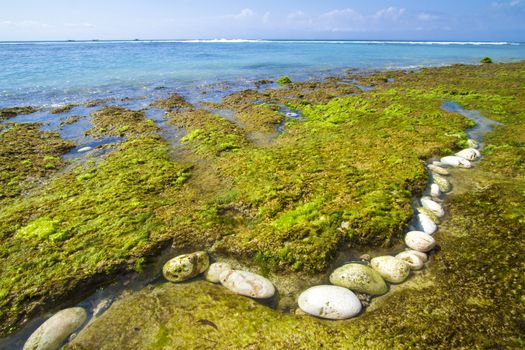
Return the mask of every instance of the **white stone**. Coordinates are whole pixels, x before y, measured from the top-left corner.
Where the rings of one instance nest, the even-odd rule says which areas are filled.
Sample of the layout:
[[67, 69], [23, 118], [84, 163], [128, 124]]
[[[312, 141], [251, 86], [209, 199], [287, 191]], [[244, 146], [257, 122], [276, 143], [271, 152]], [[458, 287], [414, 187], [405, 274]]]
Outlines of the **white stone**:
[[257, 274], [245, 271], [237, 270], [228, 270], [222, 272], [220, 276], [220, 281], [223, 286], [237, 294], [238, 294], [258, 299], [263, 299], [272, 297], [275, 293], [275, 288], [269, 280]]
[[458, 167], [471, 168], [472, 166], [470, 162], [464, 158], [456, 156], [449, 156], [441, 158], [441, 162], [450, 166], [454, 167]]
[[440, 175], [434, 174], [433, 173], [432, 178], [433, 182], [438, 186], [441, 192], [446, 193], [450, 191], [451, 189], [451, 185], [449, 181], [444, 177]]
[[430, 192], [432, 197], [437, 198], [439, 198], [441, 196], [441, 192], [439, 187], [438, 185], [434, 183], [435, 184], [431, 184]]
[[417, 216], [417, 227], [422, 231], [430, 235], [434, 234], [437, 230], [437, 226], [432, 220], [429, 216], [423, 213], [419, 213]]
[[359, 293], [363, 293], [371, 295], [380, 295], [384, 294], [388, 291], [388, 287], [379, 273], [368, 266], [356, 263], [351, 263], [342, 266], [334, 270], [330, 276], [329, 279], [332, 284], [339, 286], [344, 287]]
[[348, 289], [342, 287], [329, 285], [320, 285], [308, 289], [301, 294], [298, 299], [298, 304], [301, 310], [311, 315], [323, 318], [338, 320], [351, 318], [359, 314], [362, 308], [362, 304], [356, 295]]
[[420, 231], [411, 231], [406, 234], [405, 238], [405, 242], [408, 247], [414, 250], [425, 253], [431, 251], [435, 247], [436, 243], [435, 239], [430, 235]]
[[480, 157], [481, 156], [480, 152], [476, 149], [472, 148], [468, 148], [456, 153], [456, 156], [463, 158], [469, 161], [473, 161]]
[[80, 148], [80, 149], [76, 152], [81, 153], [87, 152], [92, 150], [92, 147], [87, 146], [85, 147]]
[[370, 266], [375, 270], [387, 281], [393, 283], [401, 283], [407, 279], [410, 272], [410, 268], [407, 263], [402, 260], [396, 258], [392, 256], [382, 256], [371, 259]]
[[164, 278], [171, 282], [181, 282], [193, 278], [203, 272], [206, 271], [209, 266], [209, 259], [208, 254], [204, 251], [199, 251], [194, 253], [181, 255], [174, 258], [165, 263], [162, 270]]
[[412, 253], [416, 255], [425, 263], [428, 261], [428, 257], [426, 253], [415, 250], [410, 249], [405, 251], [408, 252]]
[[232, 269], [230, 264], [226, 263], [217, 262], [211, 264], [208, 269], [205, 273], [204, 276], [207, 281], [214, 283], [220, 283], [220, 276], [224, 271], [228, 271]]
[[421, 198], [421, 203], [423, 207], [431, 211], [436, 214], [439, 218], [440, 217], [444, 216], [444, 211], [441, 205], [430, 198], [425, 196]]
[[411, 251], [405, 251], [396, 255], [395, 257], [399, 259], [404, 261], [409, 266], [411, 270], [418, 270], [422, 269], [424, 265], [424, 261], [416, 254]]
[[37, 330], [33, 332], [24, 345], [23, 350], [56, 350], [60, 348], [68, 337], [80, 327], [87, 320], [87, 313], [82, 307], [74, 307], [59, 311], [54, 315], [43, 323]]
[[285, 116], [293, 118], [298, 117], [298, 114], [293, 112], [289, 112], [285, 114], [287, 115]]
[[475, 149], [479, 148], [479, 143], [476, 141], [472, 139], [468, 139], [467, 142], [469, 147], [471, 148], [475, 148]]
[[450, 174], [450, 172], [446, 169], [442, 167], [435, 165], [431, 164], [427, 167], [433, 172], [442, 175], [446, 176]]
[[447, 164], [445, 164], [439, 161], [433, 161], [432, 165], [436, 166], [443, 167], [447, 166]]

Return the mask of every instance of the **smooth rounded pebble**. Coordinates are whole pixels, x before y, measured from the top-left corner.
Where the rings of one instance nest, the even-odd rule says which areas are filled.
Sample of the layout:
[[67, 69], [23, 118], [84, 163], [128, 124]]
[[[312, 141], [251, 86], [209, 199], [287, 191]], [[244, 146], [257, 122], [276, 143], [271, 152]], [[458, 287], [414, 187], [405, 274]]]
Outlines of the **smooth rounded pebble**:
[[434, 234], [437, 230], [437, 226], [429, 216], [423, 213], [419, 213], [417, 216], [417, 225], [418, 229], [430, 235]]
[[421, 198], [421, 203], [423, 207], [433, 212], [439, 217], [443, 217], [445, 213], [441, 205], [430, 198], [425, 196]]
[[439, 188], [441, 192], [446, 193], [451, 191], [452, 187], [450, 183], [445, 177], [438, 175], [434, 174], [432, 177], [433, 181]]
[[481, 156], [480, 152], [476, 149], [472, 148], [468, 148], [456, 153], [456, 156], [463, 158], [469, 161], [473, 161], [480, 157]]
[[79, 151], [76, 152], [81, 153], [82, 153], [90, 151], [94, 148], [88, 146], [87, 147], [83, 147], [77, 150]]
[[82, 307], [74, 307], [59, 311], [54, 315], [43, 323], [37, 330], [33, 332], [24, 345], [23, 350], [56, 350], [60, 348], [69, 336], [79, 328], [87, 320], [87, 313]]
[[440, 223], [440, 220], [438, 216], [432, 211], [428, 209], [423, 207], [418, 207], [420, 208], [417, 208], [418, 213], [420, 213], [424, 214], [430, 218], [436, 225]]
[[464, 158], [456, 156], [446, 156], [448, 157], [444, 157], [439, 160], [443, 163], [453, 167], [458, 167], [471, 168], [472, 166], [470, 162]]
[[209, 266], [209, 258], [207, 253], [203, 251], [181, 255], [174, 258], [165, 263], [162, 270], [164, 276], [168, 281], [175, 282], [181, 282], [193, 278], [206, 270]]
[[476, 141], [472, 139], [468, 139], [467, 142], [468, 146], [471, 148], [475, 148], [475, 149], [479, 148], [479, 143]]
[[408, 247], [414, 250], [425, 253], [430, 251], [435, 247], [436, 243], [435, 239], [430, 235], [420, 231], [411, 231], [406, 234], [405, 238], [405, 242]]
[[434, 184], [431, 184], [430, 190], [431, 196], [435, 198], [439, 198], [441, 196], [441, 192], [439, 186], [437, 184], [433, 183]]
[[405, 251], [408, 252], [412, 253], [416, 255], [425, 263], [428, 261], [428, 255], [426, 253], [411, 249]]
[[400, 283], [404, 281], [408, 278], [410, 272], [410, 268], [407, 263], [402, 260], [396, 258], [392, 256], [380, 256], [372, 259], [370, 264], [372, 268], [378, 272], [386, 281], [393, 283]]
[[411, 270], [418, 270], [422, 269], [424, 265], [424, 261], [416, 254], [411, 251], [405, 251], [396, 255], [395, 257], [399, 259], [404, 261], [409, 266]]
[[350, 263], [342, 266], [334, 270], [330, 276], [330, 283], [339, 286], [347, 288], [359, 293], [363, 293], [373, 295], [382, 295], [388, 291], [388, 287], [380, 274], [368, 266], [355, 263]]
[[220, 283], [220, 276], [224, 271], [228, 271], [232, 269], [230, 264], [226, 263], [217, 262], [211, 264], [208, 269], [205, 273], [204, 276], [207, 281], [214, 283]]
[[275, 293], [275, 288], [269, 280], [257, 274], [245, 271], [237, 270], [228, 270], [221, 273], [220, 277], [220, 281], [223, 286], [234, 293], [258, 299], [264, 299], [272, 297]]
[[311, 315], [323, 318], [337, 320], [347, 319], [356, 316], [361, 312], [362, 304], [356, 295], [348, 289], [342, 287], [329, 285], [322, 285], [309, 288], [300, 295], [298, 299], [298, 304], [301, 310]]
[[442, 167], [436, 165], [430, 164], [432, 165], [428, 165], [428, 168], [433, 172], [437, 174], [446, 176], [450, 175], [450, 172], [446, 169]]

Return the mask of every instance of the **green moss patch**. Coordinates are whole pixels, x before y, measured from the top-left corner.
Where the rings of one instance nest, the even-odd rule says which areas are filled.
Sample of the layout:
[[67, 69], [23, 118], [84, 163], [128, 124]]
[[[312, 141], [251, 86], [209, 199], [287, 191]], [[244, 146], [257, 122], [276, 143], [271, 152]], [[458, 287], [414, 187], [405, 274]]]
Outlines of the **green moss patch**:
[[37, 183], [55, 173], [67, 164], [59, 158], [75, 146], [72, 142], [61, 140], [58, 133], [41, 131], [39, 124], [7, 124], [6, 128], [0, 131], [0, 200], [7, 198], [12, 198], [20, 195], [22, 191], [29, 189]]
[[20, 114], [29, 114], [37, 112], [38, 110], [37, 108], [29, 106], [26, 106], [22, 107], [0, 108], [0, 120], [2, 120], [11, 118], [15, 117]]
[[146, 118], [143, 112], [139, 111], [133, 111], [118, 107], [106, 107], [91, 114], [92, 120], [94, 127], [86, 132], [86, 134], [94, 137], [115, 136], [126, 137], [144, 135], [144, 134], [157, 132], [159, 129], [152, 120]]
[[190, 108], [193, 106], [189, 103], [181, 96], [178, 94], [174, 93], [163, 99], [156, 100], [149, 106], [152, 107], [168, 110], [166, 111], [172, 111], [176, 109], [185, 108]]

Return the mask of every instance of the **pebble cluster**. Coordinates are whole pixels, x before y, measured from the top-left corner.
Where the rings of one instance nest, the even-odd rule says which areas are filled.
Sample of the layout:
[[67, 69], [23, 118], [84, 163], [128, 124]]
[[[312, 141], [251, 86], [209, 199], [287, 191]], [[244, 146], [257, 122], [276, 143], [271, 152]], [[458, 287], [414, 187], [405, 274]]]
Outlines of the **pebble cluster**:
[[333, 271], [330, 277], [330, 285], [323, 285], [312, 287], [305, 291], [299, 296], [298, 303], [300, 310], [314, 316], [329, 319], [346, 319], [358, 315], [361, 311], [364, 304], [362, 294], [370, 296], [376, 296], [384, 294], [388, 291], [387, 283], [396, 284], [404, 282], [413, 270], [421, 270], [424, 266], [428, 259], [428, 254], [436, 247], [436, 241], [433, 235], [438, 229], [438, 225], [445, 212], [441, 204], [445, 194], [453, 189], [447, 178], [450, 174], [448, 168], [453, 167], [472, 168], [472, 162], [478, 159], [481, 155], [477, 148], [479, 147], [476, 141], [468, 139], [469, 147], [451, 156], [447, 156], [427, 166], [431, 176], [431, 182], [427, 191], [428, 195], [419, 199], [412, 225], [409, 226], [409, 231], [405, 236], [404, 241], [407, 249], [394, 256], [382, 256], [371, 258], [369, 263], [353, 262], [342, 266]]
[[[404, 282], [413, 270], [421, 270], [428, 259], [428, 254], [437, 245], [433, 235], [437, 230], [440, 219], [446, 214], [440, 203], [446, 193], [451, 191], [452, 187], [447, 178], [450, 174], [448, 168], [453, 167], [472, 168], [472, 162], [481, 157], [476, 140], [469, 140], [469, 147], [451, 156], [444, 157], [426, 166], [431, 173], [431, 183], [427, 191], [429, 195], [420, 198], [413, 222], [404, 238], [407, 249], [394, 256], [366, 257], [371, 261], [367, 262], [360, 261], [348, 263], [334, 270], [329, 278], [331, 285], [320, 285], [309, 288], [298, 296], [298, 305], [301, 312], [322, 318], [338, 320], [352, 318], [360, 313], [370, 297], [382, 295], [388, 292], [388, 284], [398, 284]], [[182, 282], [193, 278], [203, 273], [206, 280], [213, 283], [219, 283], [229, 290], [237, 294], [257, 299], [265, 299], [273, 297], [276, 291], [271, 281], [264, 277], [251, 272], [233, 269], [229, 264], [222, 262], [210, 263], [208, 254], [202, 250], [194, 253], [177, 256], [165, 263], [162, 270], [164, 277], [171, 282]], [[79, 306], [59, 311], [45, 322], [29, 337], [23, 349], [55, 350], [60, 348], [68, 338], [86, 322], [87, 311]]]

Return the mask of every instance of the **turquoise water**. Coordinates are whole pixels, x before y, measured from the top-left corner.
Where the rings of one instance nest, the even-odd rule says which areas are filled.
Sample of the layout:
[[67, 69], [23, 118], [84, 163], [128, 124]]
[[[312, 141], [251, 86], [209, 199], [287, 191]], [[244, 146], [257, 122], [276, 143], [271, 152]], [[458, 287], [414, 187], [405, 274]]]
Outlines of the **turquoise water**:
[[83, 102], [97, 98], [136, 98], [161, 96], [167, 91], [176, 90], [192, 100], [197, 100], [205, 95], [211, 98], [227, 90], [251, 87], [256, 79], [273, 79], [285, 74], [298, 81], [342, 72], [346, 68], [372, 69], [415, 68], [426, 66], [436, 66], [454, 63], [477, 63], [483, 56], [490, 56], [496, 60], [505, 62], [525, 59], [525, 44], [501, 42], [493, 43], [338, 41], [220, 41], [107, 41], [79, 42], [0, 42], [0, 107], [25, 105], [46, 106]]

